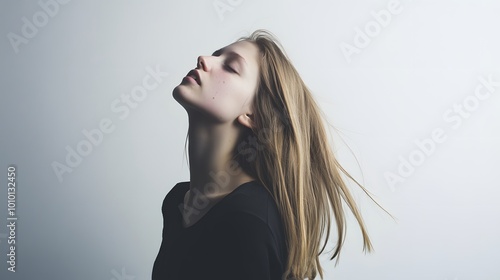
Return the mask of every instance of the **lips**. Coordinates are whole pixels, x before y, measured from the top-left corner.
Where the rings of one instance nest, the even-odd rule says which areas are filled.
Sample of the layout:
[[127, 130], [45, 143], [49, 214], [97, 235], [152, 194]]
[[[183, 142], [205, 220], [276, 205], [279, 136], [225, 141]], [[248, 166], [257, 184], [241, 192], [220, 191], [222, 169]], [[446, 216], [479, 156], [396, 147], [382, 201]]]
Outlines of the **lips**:
[[197, 84], [201, 85], [201, 79], [199, 73], [196, 69], [194, 69], [190, 71], [186, 76], [189, 76], [196, 80]]

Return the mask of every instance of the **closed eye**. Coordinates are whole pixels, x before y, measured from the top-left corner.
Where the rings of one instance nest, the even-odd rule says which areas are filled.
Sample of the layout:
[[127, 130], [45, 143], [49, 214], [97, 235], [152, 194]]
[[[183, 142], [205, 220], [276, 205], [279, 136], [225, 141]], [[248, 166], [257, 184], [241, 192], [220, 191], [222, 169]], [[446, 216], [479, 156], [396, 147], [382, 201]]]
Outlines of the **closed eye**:
[[234, 69], [227, 65], [224, 65], [224, 68], [231, 72], [238, 74], [238, 72], [234, 70]]

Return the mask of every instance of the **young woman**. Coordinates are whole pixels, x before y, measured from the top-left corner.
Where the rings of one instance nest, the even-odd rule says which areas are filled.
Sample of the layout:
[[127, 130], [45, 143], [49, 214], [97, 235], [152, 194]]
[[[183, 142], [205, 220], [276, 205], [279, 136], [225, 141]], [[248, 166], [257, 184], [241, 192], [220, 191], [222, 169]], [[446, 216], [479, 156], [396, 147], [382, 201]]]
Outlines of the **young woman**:
[[[336, 223], [338, 237], [332, 259], [340, 253], [345, 235], [345, 215], [341, 204], [345, 202], [359, 223], [364, 241], [364, 249], [371, 250], [371, 244], [358, 209], [342, 177], [342, 173], [358, 184], [339, 164], [332, 153], [321, 113], [309, 90], [275, 38], [268, 31], [258, 30], [248, 36], [216, 51], [210, 56], [199, 56], [196, 68], [190, 71], [173, 91], [173, 97], [186, 109], [189, 119], [188, 139], [190, 181], [177, 184], [166, 196], [162, 208], [164, 219], [163, 240], [153, 268], [153, 279], [215, 279], [219, 280], [314, 279], [319, 274], [323, 278], [319, 257], [327, 244], [331, 220], [330, 206]], [[326, 227], [327, 237], [322, 247], [320, 242]]]

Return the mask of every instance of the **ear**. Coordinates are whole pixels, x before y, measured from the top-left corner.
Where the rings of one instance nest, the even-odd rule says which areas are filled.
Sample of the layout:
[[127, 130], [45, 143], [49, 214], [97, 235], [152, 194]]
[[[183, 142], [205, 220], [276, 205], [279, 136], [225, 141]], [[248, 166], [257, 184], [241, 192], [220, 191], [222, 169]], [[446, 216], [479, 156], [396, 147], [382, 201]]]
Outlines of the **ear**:
[[255, 126], [254, 123], [254, 115], [250, 113], [245, 113], [247, 114], [243, 114], [239, 116], [238, 117], [238, 122], [244, 126], [245, 126], [253, 130]]

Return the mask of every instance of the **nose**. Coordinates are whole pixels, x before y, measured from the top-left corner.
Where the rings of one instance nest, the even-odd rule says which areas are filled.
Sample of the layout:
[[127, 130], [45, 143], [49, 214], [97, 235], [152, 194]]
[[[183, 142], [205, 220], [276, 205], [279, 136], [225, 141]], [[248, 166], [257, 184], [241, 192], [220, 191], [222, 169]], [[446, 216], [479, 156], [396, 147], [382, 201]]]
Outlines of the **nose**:
[[204, 56], [199, 56], [197, 60], [197, 69], [201, 69], [200, 68], [204, 71], [208, 71], [208, 69], [207, 58]]

